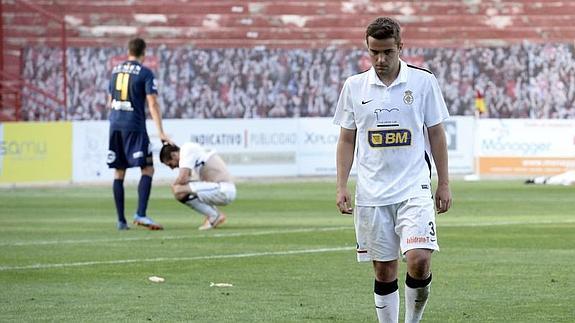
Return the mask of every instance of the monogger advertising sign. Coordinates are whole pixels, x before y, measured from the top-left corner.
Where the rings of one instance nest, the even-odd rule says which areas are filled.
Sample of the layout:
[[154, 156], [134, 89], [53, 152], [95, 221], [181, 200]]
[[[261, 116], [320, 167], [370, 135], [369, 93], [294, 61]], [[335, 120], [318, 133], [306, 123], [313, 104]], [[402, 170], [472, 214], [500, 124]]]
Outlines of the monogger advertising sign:
[[543, 120], [521, 119], [480, 119], [477, 143], [480, 173], [488, 175], [549, 175], [561, 173], [571, 169], [575, 169], [575, 120], [557, 120], [553, 119]]

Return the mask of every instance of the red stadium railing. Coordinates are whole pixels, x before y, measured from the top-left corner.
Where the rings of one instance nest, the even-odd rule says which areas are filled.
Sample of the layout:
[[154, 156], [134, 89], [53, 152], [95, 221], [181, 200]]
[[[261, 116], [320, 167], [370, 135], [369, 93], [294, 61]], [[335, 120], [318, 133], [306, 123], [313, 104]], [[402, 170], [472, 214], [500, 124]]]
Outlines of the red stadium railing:
[[[0, 5], [0, 12], [2, 17], [0, 38], [2, 42], [0, 65], [0, 121], [39, 120], [51, 119], [56, 120], [67, 120], [67, 67], [66, 50], [67, 46], [66, 29], [66, 22], [63, 17], [27, 0], [15, 0], [11, 5], [11, 12], [6, 12], [4, 1]], [[49, 37], [56, 39], [60, 49], [61, 63], [59, 74], [49, 80], [55, 83], [47, 85], [40, 85], [37, 79], [23, 79], [24, 57], [26, 48], [36, 46], [45, 46]], [[41, 37], [12, 37], [18, 34], [18, 29], [7, 31], [6, 26], [19, 28], [12, 22], [18, 18], [14, 12], [18, 12], [18, 15], [28, 17], [36, 35]], [[23, 104], [35, 105], [33, 109], [27, 109], [33, 112], [26, 116], [21, 113]], [[27, 30], [21, 25], [20, 29]]]

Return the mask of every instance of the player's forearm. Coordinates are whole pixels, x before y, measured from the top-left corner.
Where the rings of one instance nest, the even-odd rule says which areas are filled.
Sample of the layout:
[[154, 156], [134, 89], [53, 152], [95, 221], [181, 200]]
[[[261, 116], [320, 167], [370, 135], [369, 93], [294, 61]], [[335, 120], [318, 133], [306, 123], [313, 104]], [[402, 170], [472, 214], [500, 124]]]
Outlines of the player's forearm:
[[181, 185], [186, 185], [189, 183], [191, 174], [191, 170], [187, 168], [180, 168], [180, 170], [178, 176], [175, 181], [174, 184]]
[[156, 128], [158, 132], [162, 137], [164, 134], [162, 123], [162, 119], [160, 109], [158, 104], [152, 104], [154, 105], [150, 105], [150, 114], [156, 126]]
[[436, 168], [437, 172], [438, 181], [438, 185], [449, 185], [448, 159], [448, 155], [446, 139], [445, 134], [443, 127], [434, 127], [429, 129], [428, 128], [431, 150]]
[[337, 182], [337, 186], [338, 190], [347, 188], [348, 180], [354, 158], [354, 143], [349, 142], [340, 140], [338, 143], [336, 157]]
[[447, 154], [439, 153], [435, 153], [434, 156], [435, 164], [437, 172], [438, 181], [438, 185], [448, 185], [449, 183], [449, 176], [448, 169]]
[[179, 177], [175, 180], [174, 184], [179, 185], [187, 185], [189, 182], [189, 178], [183, 178]]

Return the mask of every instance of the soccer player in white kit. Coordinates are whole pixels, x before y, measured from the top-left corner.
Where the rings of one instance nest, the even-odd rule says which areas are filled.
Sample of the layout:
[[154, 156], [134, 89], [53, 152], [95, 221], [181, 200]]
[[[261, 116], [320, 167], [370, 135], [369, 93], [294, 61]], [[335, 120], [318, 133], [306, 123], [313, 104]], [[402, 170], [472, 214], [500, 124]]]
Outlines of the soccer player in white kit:
[[525, 184], [535, 184], [558, 185], [565, 185], [563, 186], [575, 185], [575, 170], [571, 170], [563, 173], [558, 174], [550, 176], [540, 176], [529, 179], [525, 181]]
[[[337, 187], [336, 204], [341, 213], [354, 215], [358, 261], [373, 261], [375, 275], [374, 292], [376, 312], [380, 322], [399, 322], [398, 259], [402, 253], [407, 263], [407, 273], [405, 283], [405, 322], [420, 322], [429, 295], [432, 276], [430, 268], [432, 251], [439, 250], [438, 244], [434, 205], [438, 213], [447, 212], [452, 202], [448, 176], [448, 161], [446, 139], [442, 123], [449, 115], [436, 78], [428, 71], [407, 64], [399, 58], [402, 48], [399, 24], [391, 18], [381, 17], [374, 20], [366, 29], [367, 47], [372, 66], [368, 71], [349, 77], [342, 88], [333, 122], [341, 127], [337, 148]], [[347, 186], [349, 175], [354, 159], [357, 166], [357, 180], [354, 212]], [[431, 159], [432, 154], [439, 180], [433, 201], [431, 184]]]
[[168, 144], [163, 146], [160, 152], [160, 161], [172, 169], [179, 168], [179, 175], [172, 186], [172, 190], [176, 199], [205, 216], [204, 223], [197, 229], [206, 230], [218, 227], [226, 221], [226, 216], [216, 207], [230, 204], [236, 198], [236, 188], [224, 161], [215, 151], [207, 149], [196, 143], [184, 143], [181, 148], [174, 144]]

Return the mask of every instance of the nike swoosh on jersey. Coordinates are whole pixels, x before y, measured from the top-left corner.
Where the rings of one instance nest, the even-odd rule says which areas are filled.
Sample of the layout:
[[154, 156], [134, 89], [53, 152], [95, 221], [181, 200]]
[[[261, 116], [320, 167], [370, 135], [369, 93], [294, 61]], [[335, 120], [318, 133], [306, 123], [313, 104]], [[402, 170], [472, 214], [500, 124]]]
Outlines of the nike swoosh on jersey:
[[372, 99], [365, 101], [363, 100], [361, 101], [362, 105], [366, 104], [374, 100]]

